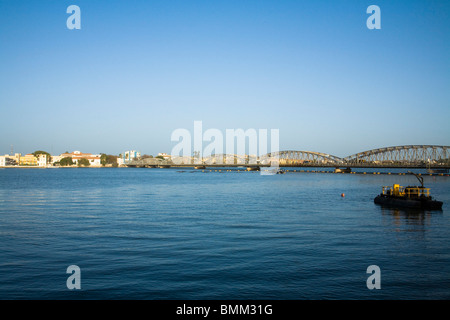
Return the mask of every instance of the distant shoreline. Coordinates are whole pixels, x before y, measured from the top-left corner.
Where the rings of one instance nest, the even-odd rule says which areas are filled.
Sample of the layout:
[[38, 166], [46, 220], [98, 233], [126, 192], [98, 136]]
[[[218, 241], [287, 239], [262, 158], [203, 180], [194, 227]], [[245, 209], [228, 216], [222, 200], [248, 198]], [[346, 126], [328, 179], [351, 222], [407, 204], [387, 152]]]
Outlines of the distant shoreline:
[[[302, 169], [298, 170], [286, 169], [285, 172], [288, 173], [313, 173], [334, 174], [339, 175], [344, 174], [365, 175], [369, 176], [376, 175], [390, 175], [394, 176], [399, 175], [406, 175], [409, 173], [403, 172], [397, 172], [365, 171], [339, 172], [330, 171], [324, 170], [306, 170]], [[15, 166], [3, 166], [5, 167], [0, 167], [0, 169], [6, 169], [10, 168], [17, 169], [48, 169], [71, 168], [126, 168], [130, 168], [126, 166], [112, 167], [97, 167], [99, 166], [87, 167], [70, 166], [62, 167], [49, 167]], [[418, 174], [424, 176], [443, 177], [449, 177], [450, 175], [449, 173], [420, 173]], [[217, 168], [211, 168], [209, 169], [202, 169], [201, 172], [226, 172], [231, 171], [233, 172], [242, 170], [222, 170]], [[171, 168], [178, 169], [182, 169], [186, 167], [177, 167], [175, 166]], [[247, 172], [245, 169], [241, 172]], [[257, 172], [255, 171], [248, 171], [251, 172]]]
[[80, 166], [82, 167], [74, 166], [60, 166], [62, 167], [56, 166], [47, 167], [31, 166], [0, 166], [0, 169], [10, 169], [8, 168], [15, 169], [58, 169], [63, 168], [61, 169], [68, 168], [128, 168], [126, 167], [114, 167], [110, 166], [106, 167], [100, 166]]

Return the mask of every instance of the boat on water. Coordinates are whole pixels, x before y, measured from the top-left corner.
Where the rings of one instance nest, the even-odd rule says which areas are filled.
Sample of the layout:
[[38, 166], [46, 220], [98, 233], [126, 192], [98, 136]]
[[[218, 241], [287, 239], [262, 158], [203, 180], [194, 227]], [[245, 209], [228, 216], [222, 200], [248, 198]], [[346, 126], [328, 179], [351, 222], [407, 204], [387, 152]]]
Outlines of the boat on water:
[[344, 169], [337, 167], [336, 167], [334, 171], [334, 173], [351, 173], [351, 168], [348, 167]]
[[436, 210], [442, 209], [443, 202], [433, 199], [430, 193], [430, 188], [425, 188], [423, 184], [423, 177], [419, 176], [413, 173], [422, 185], [420, 186], [411, 186], [405, 187], [395, 184], [392, 186], [383, 186], [380, 194], [374, 198], [374, 202], [377, 204], [396, 207], [401, 207], [425, 209]]

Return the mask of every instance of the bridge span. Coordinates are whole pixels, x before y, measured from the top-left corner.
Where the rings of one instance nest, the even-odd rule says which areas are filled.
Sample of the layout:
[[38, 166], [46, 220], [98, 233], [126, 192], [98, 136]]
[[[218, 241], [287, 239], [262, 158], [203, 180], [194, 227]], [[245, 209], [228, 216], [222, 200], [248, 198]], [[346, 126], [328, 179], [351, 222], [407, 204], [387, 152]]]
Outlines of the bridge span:
[[450, 169], [450, 146], [426, 145], [407, 145], [403, 146], [397, 146], [374, 149], [357, 153], [343, 158], [325, 153], [310, 151], [301, 151], [289, 150], [272, 153], [267, 154], [258, 158], [254, 156], [226, 155], [217, 155], [200, 158], [188, 157], [164, 160], [157, 158], [150, 158], [133, 160], [125, 163], [128, 167], [158, 167], [162, 168], [175, 167], [192, 167], [196, 168], [217, 167], [246, 167], [250, 169], [261, 167], [267, 167], [278, 164], [281, 167], [337, 167], [382, 168], [416, 168], [439, 169]]

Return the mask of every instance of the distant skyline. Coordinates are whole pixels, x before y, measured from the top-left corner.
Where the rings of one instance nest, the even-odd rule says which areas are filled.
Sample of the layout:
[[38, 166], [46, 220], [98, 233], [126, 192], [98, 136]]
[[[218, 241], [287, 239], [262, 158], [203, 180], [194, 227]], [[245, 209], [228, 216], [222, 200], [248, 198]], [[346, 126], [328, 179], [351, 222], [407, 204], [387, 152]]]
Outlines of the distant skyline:
[[[171, 133], [178, 128], [192, 130], [194, 121], [201, 120], [205, 129], [280, 129], [280, 150], [303, 150], [323, 152], [342, 157], [380, 147], [416, 144], [450, 145], [450, 1], [364, 1], [235, 0], [97, 1], [76, 0], [66, 1], [0, 1], [0, 155], [9, 153], [13, 144], [15, 152], [25, 154], [41, 149], [54, 154], [77, 150], [90, 153], [118, 154], [128, 150], [137, 150], [144, 154], [170, 153], [175, 143], [171, 141]], [[381, 30], [368, 30], [366, 8], [374, 4], [381, 8]], [[66, 8], [75, 4], [81, 8], [81, 30], [68, 30]]]

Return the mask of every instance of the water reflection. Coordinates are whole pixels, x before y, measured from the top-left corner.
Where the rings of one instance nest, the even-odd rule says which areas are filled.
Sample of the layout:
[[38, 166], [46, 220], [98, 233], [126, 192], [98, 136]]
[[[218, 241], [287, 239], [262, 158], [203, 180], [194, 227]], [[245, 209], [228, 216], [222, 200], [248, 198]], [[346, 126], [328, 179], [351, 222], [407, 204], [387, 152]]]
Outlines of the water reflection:
[[425, 227], [429, 225], [433, 216], [442, 214], [442, 210], [428, 210], [413, 208], [395, 208], [379, 206], [383, 216], [387, 217], [391, 217], [393, 224], [397, 227], [396, 231], [424, 231], [427, 229]]

